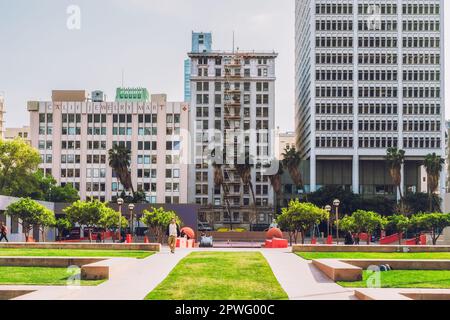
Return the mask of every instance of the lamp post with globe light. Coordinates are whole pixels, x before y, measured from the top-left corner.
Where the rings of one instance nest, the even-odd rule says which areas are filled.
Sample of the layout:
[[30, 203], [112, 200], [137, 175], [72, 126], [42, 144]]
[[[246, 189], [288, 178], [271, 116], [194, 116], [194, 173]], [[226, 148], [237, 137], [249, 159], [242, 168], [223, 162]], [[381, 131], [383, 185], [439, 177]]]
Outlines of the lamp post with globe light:
[[129, 204], [128, 208], [130, 213], [130, 233], [133, 238], [134, 235], [134, 220], [133, 211], [135, 207], [135, 205], [133, 204]]
[[327, 244], [329, 244], [330, 240], [330, 235], [332, 240], [332, 236], [330, 234], [330, 215], [332, 208], [330, 205], [326, 205], [325, 208], [325, 209], [328, 213], [327, 231], [327, 240], [328, 238]]
[[121, 235], [121, 227], [122, 211], [122, 206], [124, 202], [125, 201], [121, 198], [118, 198], [117, 201], [117, 203], [119, 207], [119, 220], [118, 225], [119, 237], [119, 241], [120, 243]]
[[335, 207], [336, 211], [336, 224], [337, 240], [337, 244], [339, 244], [339, 212], [340, 200], [336, 199], [333, 202], [333, 206]]

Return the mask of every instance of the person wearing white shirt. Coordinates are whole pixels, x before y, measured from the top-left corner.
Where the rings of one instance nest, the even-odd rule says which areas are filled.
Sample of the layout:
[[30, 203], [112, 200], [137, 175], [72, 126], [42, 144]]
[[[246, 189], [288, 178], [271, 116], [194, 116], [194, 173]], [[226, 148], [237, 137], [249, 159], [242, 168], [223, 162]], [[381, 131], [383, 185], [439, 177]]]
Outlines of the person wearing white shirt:
[[180, 229], [177, 223], [176, 224], [176, 219], [172, 219], [172, 220], [167, 229], [167, 236], [169, 237], [168, 242], [170, 249], [171, 253], [175, 254], [176, 243], [177, 239], [180, 235]]

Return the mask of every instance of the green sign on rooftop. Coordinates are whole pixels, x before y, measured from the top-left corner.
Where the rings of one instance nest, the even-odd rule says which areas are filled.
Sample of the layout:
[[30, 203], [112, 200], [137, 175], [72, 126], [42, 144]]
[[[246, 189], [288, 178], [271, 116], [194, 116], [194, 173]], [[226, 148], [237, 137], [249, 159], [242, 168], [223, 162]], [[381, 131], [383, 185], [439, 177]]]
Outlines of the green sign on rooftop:
[[149, 93], [147, 89], [145, 88], [117, 88], [116, 93], [116, 101], [119, 102], [148, 102], [149, 100]]

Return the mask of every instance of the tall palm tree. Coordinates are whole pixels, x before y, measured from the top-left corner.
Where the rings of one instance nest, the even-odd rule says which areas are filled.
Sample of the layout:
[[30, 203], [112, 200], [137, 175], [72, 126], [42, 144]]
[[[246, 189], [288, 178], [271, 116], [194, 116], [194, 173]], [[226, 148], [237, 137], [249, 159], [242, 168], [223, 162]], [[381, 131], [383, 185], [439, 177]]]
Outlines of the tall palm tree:
[[244, 163], [235, 163], [235, 168], [244, 186], [248, 186], [250, 190], [253, 202], [254, 212], [254, 218], [256, 219], [257, 215], [256, 200], [253, 184], [252, 179], [251, 172], [254, 166], [251, 162], [252, 162], [251, 157], [247, 154], [246, 154]]
[[424, 164], [427, 174], [429, 201], [429, 209], [431, 213], [433, 210], [433, 197], [438, 190], [439, 184], [440, 175], [443, 169], [445, 163], [445, 159], [442, 158], [435, 153], [429, 154], [425, 157]]
[[[284, 159], [283, 160], [283, 167], [288, 169], [290, 175], [297, 189], [299, 188], [302, 189], [304, 188], [303, 178], [300, 169], [301, 159], [301, 155], [299, 151], [297, 151], [295, 147], [285, 147], [285, 151], [282, 155]], [[306, 198], [307, 196], [305, 192]]]
[[400, 203], [403, 204], [403, 194], [401, 186], [402, 175], [401, 174], [401, 170], [405, 160], [405, 151], [399, 149], [395, 147], [387, 148], [387, 153], [386, 160], [388, 164], [389, 168], [390, 175], [392, 179], [393, 183], [396, 187], [398, 191], [400, 198]]
[[109, 150], [109, 166], [113, 169], [116, 174], [118, 179], [123, 186], [126, 191], [131, 190], [133, 197], [135, 197], [135, 192], [134, 187], [132, 183], [130, 169], [131, 156], [131, 152], [128, 148], [117, 145], [114, 145], [112, 149]]
[[214, 183], [216, 187], [222, 188], [224, 196], [224, 200], [228, 215], [230, 218], [230, 229], [232, 230], [233, 228], [231, 219], [231, 215], [230, 204], [228, 196], [228, 188], [225, 182], [223, 170], [222, 169], [223, 165], [216, 162], [213, 162], [212, 167], [213, 165], [214, 171]]
[[282, 163], [283, 162], [278, 162], [278, 169], [276, 173], [268, 176], [269, 179], [275, 194], [275, 200], [276, 198], [275, 205], [275, 214], [279, 213], [278, 212], [278, 205], [279, 197], [281, 196], [282, 192], [282, 183], [281, 179], [283, 174], [284, 174], [284, 169]]

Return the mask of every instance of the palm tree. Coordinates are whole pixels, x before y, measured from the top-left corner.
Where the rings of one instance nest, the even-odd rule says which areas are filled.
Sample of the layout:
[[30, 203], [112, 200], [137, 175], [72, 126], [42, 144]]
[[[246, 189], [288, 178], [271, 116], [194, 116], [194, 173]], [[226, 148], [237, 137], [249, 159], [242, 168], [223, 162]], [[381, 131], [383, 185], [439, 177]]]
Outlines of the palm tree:
[[218, 164], [217, 162], [213, 162], [212, 167], [213, 165], [214, 171], [214, 183], [216, 187], [222, 188], [224, 196], [224, 200], [226, 207], [228, 215], [230, 218], [230, 228], [232, 231], [233, 227], [231, 220], [231, 216], [230, 205], [228, 195], [228, 189], [226, 184], [225, 183], [224, 174], [222, 168], [222, 164]]
[[[252, 180], [251, 172], [254, 166], [251, 162], [252, 162], [251, 157], [247, 154], [246, 154], [244, 163], [237, 163], [235, 164], [235, 168], [244, 186], [248, 186], [250, 190], [252, 196], [254, 211], [254, 218], [255, 220], [257, 216], [256, 199], [253, 185]], [[252, 221], [254, 219], [250, 219], [252, 223]]]
[[[300, 169], [301, 159], [301, 155], [299, 151], [297, 151], [295, 147], [285, 147], [285, 151], [282, 155], [284, 159], [283, 160], [283, 167], [288, 169], [290, 175], [297, 189], [303, 189], [304, 185], [302, 175]], [[305, 193], [306, 197], [307, 199], [307, 195]]]
[[284, 169], [282, 163], [283, 162], [278, 162], [278, 169], [276, 173], [268, 176], [269, 179], [276, 196], [276, 212], [277, 214], [278, 201], [278, 197], [280, 197], [282, 192], [282, 183], [281, 178], [284, 173]]
[[387, 154], [386, 159], [388, 163], [390, 175], [392, 179], [393, 183], [396, 187], [398, 191], [400, 198], [400, 203], [403, 204], [403, 194], [401, 186], [402, 175], [401, 174], [401, 170], [405, 160], [405, 151], [394, 147], [387, 149]]
[[427, 155], [424, 161], [424, 165], [427, 173], [429, 201], [429, 208], [430, 212], [433, 212], [433, 197], [437, 191], [439, 184], [439, 179], [445, 163], [445, 160], [439, 156], [435, 153]]
[[109, 166], [113, 169], [116, 174], [118, 179], [123, 186], [126, 191], [131, 190], [133, 197], [135, 197], [135, 192], [134, 187], [132, 183], [130, 171], [129, 169], [131, 160], [131, 151], [127, 148], [118, 145], [114, 145], [112, 149], [109, 150]]

